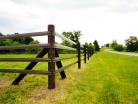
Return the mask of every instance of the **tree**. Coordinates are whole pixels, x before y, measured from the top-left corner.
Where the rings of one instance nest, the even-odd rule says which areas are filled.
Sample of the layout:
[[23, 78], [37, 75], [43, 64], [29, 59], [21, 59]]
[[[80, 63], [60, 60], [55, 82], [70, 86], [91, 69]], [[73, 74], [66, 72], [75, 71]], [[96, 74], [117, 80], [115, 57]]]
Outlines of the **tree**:
[[90, 55], [94, 54], [94, 47], [92, 43], [89, 43], [89, 46], [88, 46], [90, 50]]
[[113, 40], [111, 44], [111, 48], [113, 48], [114, 49], [118, 44], [116, 40]]
[[129, 38], [125, 40], [125, 44], [127, 52], [128, 51], [133, 51], [131, 52], [135, 51], [138, 51], [138, 41], [137, 37], [133, 36], [130, 36]]
[[114, 50], [119, 51], [123, 51], [124, 49], [123, 45], [119, 44], [117, 44], [114, 48]]
[[116, 51], [123, 51], [124, 49], [123, 45], [119, 44], [118, 44], [116, 40], [113, 40], [111, 44], [111, 48], [115, 50]]
[[99, 45], [97, 40], [96, 39], [93, 43], [94, 45], [95, 51], [100, 51]]
[[[25, 37], [23, 38], [17, 38], [13, 39], [13, 40], [18, 42], [22, 44], [29, 44], [35, 40], [31, 37]], [[18, 34], [20, 33], [16, 33], [14, 34]]]
[[89, 46], [87, 42], [85, 42], [86, 49], [87, 47], [88, 49], [88, 45]]
[[0, 31], [0, 36], [4, 36], [3, 35]]
[[[63, 32], [62, 34], [67, 38], [77, 43], [78, 41], [79, 43], [79, 41], [81, 34], [82, 36], [81, 31], [74, 31], [72, 32]], [[63, 40], [61, 44], [64, 45], [72, 47], [74, 47], [75, 49], [76, 45], [72, 44], [69, 42], [65, 40]]]
[[[9, 46], [13, 45], [26, 44], [38, 44], [39, 42], [39, 41], [32, 39], [34, 38], [28, 37], [24, 37], [26, 38], [22, 38], [8, 39], [4, 39], [0, 40], [0, 46], [7, 46], [5, 45]], [[36, 49], [23, 49], [11, 51], [1, 51], [1, 53], [15, 52], [22, 53], [20, 52], [34, 53], [38, 52], [40, 49], [34, 48]], [[2, 32], [1, 34], [0, 32], [0, 36], [3, 36]], [[19, 33], [14, 33], [17, 34]]]
[[104, 45], [106, 46], [104, 47], [109, 47], [111, 45], [108, 43]]

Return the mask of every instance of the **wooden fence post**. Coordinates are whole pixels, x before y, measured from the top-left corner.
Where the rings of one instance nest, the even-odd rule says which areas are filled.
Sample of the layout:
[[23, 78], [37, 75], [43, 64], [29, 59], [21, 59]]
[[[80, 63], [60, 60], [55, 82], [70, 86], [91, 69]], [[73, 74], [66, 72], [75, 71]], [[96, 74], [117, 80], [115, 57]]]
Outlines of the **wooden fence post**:
[[92, 54], [91, 53], [91, 48], [89, 49], [90, 51], [90, 58]]
[[84, 63], [86, 63], [86, 45], [84, 45]]
[[78, 69], [82, 68], [81, 67], [81, 52], [80, 47], [80, 43], [78, 41], [77, 46], [78, 58]]
[[87, 49], [87, 57], [89, 61], [89, 46]]
[[[50, 46], [49, 50], [48, 51], [48, 59], [49, 57], [52, 61], [55, 57], [55, 48], [53, 47], [55, 43], [55, 35], [53, 34], [55, 31], [55, 26], [53, 25], [48, 25], [48, 31], [52, 33], [49, 35], [48, 36], [48, 43]], [[48, 62], [48, 72], [49, 70], [52, 74], [53, 72], [53, 75], [48, 75], [48, 89], [54, 89], [55, 87], [55, 62]]]

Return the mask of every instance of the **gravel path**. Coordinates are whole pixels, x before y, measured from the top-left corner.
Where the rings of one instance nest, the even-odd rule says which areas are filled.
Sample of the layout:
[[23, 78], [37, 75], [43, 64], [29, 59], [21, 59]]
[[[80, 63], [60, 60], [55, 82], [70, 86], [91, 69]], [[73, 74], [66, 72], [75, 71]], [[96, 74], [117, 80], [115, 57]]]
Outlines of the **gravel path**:
[[137, 56], [138, 58], [138, 53], [134, 53], [124, 52], [120, 52], [108, 50], [104, 50], [107, 52], [118, 54], [126, 55], [131, 56]]

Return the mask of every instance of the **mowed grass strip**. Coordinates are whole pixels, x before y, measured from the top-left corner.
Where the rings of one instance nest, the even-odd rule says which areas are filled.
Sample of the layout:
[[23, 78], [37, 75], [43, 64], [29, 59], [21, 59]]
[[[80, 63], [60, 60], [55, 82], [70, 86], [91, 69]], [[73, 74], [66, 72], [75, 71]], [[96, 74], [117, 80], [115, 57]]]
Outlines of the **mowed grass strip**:
[[[20, 85], [16, 86], [10, 86], [6, 88], [1, 88], [0, 91], [0, 103], [9, 104], [29, 104], [30, 102], [33, 104], [86, 104], [84, 103], [91, 104], [137, 104], [138, 102], [138, 57], [119, 55], [115, 54], [102, 51], [98, 53], [91, 57], [87, 64], [83, 64], [81, 70], [77, 71], [77, 64], [72, 67], [66, 70], [67, 78], [68, 79], [63, 80], [59, 80], [60, 76], [58, 75], [56, 78], [56, 85], [57, 85], [55, 90], [47, 90], [47, 76], [35, 75], [29, 75], [24, 79]], [[19, 74], [3, 74], [2, 72], [1, 76], [2, 80], [7, 79], [13, 80], [13, 78]], [[40, 63], [37, 67], [39, 69], [45, 67], [47, 68], [44, 63]], [[75, 59], [70, 59], [72, 60], [68, 60], [64, 61], [64, 64], [67, 64], [73, 61], [75, 61]], [[5, 67], [6, 65], [4, 63], [0, 63], [0, 67], [1, 66]], [[19, 67], [16, 63], [14, 64], [9, 64], [14, 66]], [[30, 55], [23, 55], [26, 57], [30, 57]], [[20, 66], [20, 67], [24, 67], [25, 63]], [[4, 83], [7, 81], [3, 81]]]
[[138, 104], [138, 58], [136, 57], [120, 55], [109, 53], [103, 51], [101, 52], [96, 54], [91, 58], [89, 62], [84, 69], [84, 73], [76, 79], [75, 86], [70, 90], [69, 91], [68, 97], [65, 97], [67, 98], [63, 100], [59, 100], [58, 104]]
[[[34, 102], [34, 103], [38, 104], [40, 99], [46, 96], [48, 98], [45, 98], [45, 103], [53, 102], [53, 100], [49, 99], [55, 92], [57, 93], [55, 97], [57, 99], [59, 92], [60, 88], [58, 88], [60, 82], [63, 82], [63, 81], [59, 79], [61, 78], [59, 74], [56, 75], [56, 89], [54, 90], [48, 90], [47, 88], [47, 84], [48, 76], [46, 75], [28, 75], [23, 79], [19, 85], [15, 86], [11, 86], [11, 82], [20, 74], [12, 73], [1, 73], [0, 71], [0, 104], [29, 104]], [[18, 68], [23, 69], [30, 63], [28, 62], [0, 62], [0, 68], [6, 69], [7, 68]], [[32, 58], [36, 56], [35, 54], [3, 54], [1, 55], [0, 56], [2, 58], [6, 58], [4, 57], [10, 58], [14, 57], [19, 58], [19, 57], [26, 58]], [[46, 62], [41, 62], [37, 64], [33, 69], [42, 70], [48, 70], [47, 65], [49, 64]], [[77, 58], [72, 58], [74, 59], [69, 59], [62, 61], [63, 66], [64, 66], [73, 62], [77, 60]], [[66, 73], [74, 73], [71, 71], [75, 71], [74, 72], [78, 71], [77, 66], [78, 65], [75, 65], [71, 67], [70, 66], [69, 70], [67, 69]], [[75, 54], [61, 54], [60, 56], [62, 57], [75, 56]], [[71, 78], [68, 74], [68, 78], [66, 81], [68, 81], [70, 83], [69, 79], [71, 79]], [[61, 84], [61, 88], [62, 90], [62, 86]], [[48, 55], [44, 56], [47, 57], [47, 56]], [[65, 84], [66, 82], [64, 80]], [[62, 92], [64, 92], [63, 90]]]

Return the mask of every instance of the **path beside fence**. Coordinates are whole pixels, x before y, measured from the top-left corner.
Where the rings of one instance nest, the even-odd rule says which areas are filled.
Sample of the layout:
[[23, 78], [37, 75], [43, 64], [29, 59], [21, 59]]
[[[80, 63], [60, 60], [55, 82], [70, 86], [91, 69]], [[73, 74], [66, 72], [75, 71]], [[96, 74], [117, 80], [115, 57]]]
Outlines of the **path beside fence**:
[[104, 50], [107, 52], [118, 54], [131, 56], [135, 56], [138, 57], [138, 53], [134, 53], [126, 52], [120, 52], [114, 51], [107, 49]]

